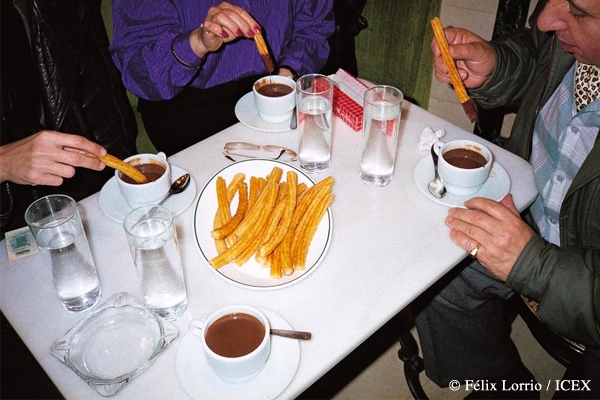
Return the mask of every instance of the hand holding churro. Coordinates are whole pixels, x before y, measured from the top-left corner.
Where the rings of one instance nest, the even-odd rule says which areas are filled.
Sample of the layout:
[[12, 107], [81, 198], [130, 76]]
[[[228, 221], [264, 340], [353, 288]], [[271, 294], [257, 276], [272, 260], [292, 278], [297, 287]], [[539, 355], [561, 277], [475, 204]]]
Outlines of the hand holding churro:
[[474, 122], [477, 120], [477, 111], [474, 103], [468, 94], [456, 66], [455, 61], [450, 54], [447, 41], [443, 29], [442, 24], [440, 19], [436, 17], [431, 20], [431, 24], [434, 34], [439, 46], [443, 60], [448, 70], [452, 85], [465, 112], [471, 121]]

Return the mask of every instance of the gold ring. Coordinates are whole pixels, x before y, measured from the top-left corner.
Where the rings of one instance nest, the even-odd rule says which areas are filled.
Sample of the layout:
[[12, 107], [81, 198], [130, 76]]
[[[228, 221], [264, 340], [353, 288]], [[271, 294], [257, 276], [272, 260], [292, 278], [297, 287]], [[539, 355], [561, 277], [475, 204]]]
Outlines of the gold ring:
[[472, 259], [477, 259], [477, 255], [481, 245], [479, 244], [477, 244], [475, 248], [469, 252], [470, 257], [474, 258]]

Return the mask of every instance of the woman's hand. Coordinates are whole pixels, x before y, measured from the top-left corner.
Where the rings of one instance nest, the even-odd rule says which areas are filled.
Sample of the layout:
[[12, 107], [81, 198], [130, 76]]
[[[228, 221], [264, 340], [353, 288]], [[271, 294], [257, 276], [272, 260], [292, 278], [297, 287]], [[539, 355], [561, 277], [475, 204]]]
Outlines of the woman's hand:
[[222, 45], [235, 40], [241, 37], [253, 38], [254, 34], [262, 31], [259, 25], [243, 8], [224, 2], [216, 6], [210, 8], [203, 24], [192, 32], [190, 36], [190, 43], [194, 52], [198, 57], [202, 57], [208, 53], [218, 50]]
[[507, 196], [499, 202], [483, 198], [474, 198], [465, 202], [466, 209], [458, 208], [451, 208], [446, 219], [446, 225], [451, 228], [450, 237], [457, 245], [470, 252], [478, 246], [477, 259], [486, 269], [500, 280], [505, 281], [517, 259], [529, 241], [536, 233], [521, 219], [518, 211], [514, 205], [511, 194]]
[[62, 133], [54, 131], [44, 130], [26, 138], [0, 147], [0, 182], [11, 181], [18, 184], [31, 185], [41, 185], [58, 186], [62, 184], [64, 178], [71, 178], [75, 173], [75, 167], [83, 167], [95, 170], [101, 170], [106, 166], [101, 161], [86, 156], [81, 152], [85, 151], [100, 156], [106, 155], [106, 150], [101, 146], [81, 136]]
[[[456, 62], [457, 68], [466, 88], [477, 88], [483, 85], [493, 73], [496, 63], [496, 55], [494, 50], [490, 44], [482, 38], [467, 30], [456, 28], [446, 28], [444, 30], [449, 46], [449, 51]], [[451, 82], [447, 69], [444, 63], [438, 43], [435, 36], [431, 43], [431, 48], [434, 58], [434, 65], [436, 78], [442, 82]]]

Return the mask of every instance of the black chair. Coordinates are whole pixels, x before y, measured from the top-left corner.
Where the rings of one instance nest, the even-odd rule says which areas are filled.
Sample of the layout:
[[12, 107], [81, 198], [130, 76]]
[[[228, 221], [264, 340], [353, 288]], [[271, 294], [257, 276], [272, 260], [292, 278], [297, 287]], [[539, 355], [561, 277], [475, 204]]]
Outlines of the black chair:
[[516, 295], [512, 300], [515, 307], [519, 314], [525, 322], [532, 334], [538, 342], [551, 356], [565, 367], [572, 363], [577, 358], [582, 356], [585, 350], [584, 345], [565, 338], [552, 330], [537, 316], [538, 303], [524, 296]]
[[[566, 367], [575, 362], [579, 362], [585, 350], [585, 346], [561, 336], [546, 325], [536, 314], [537, 303], [523, 296], [517, 294], [510, 300], [517, 312], [522, 318], [541, 347], [557, 361]], [[424, 361], [419, 355], [419, 350], [415, 339], [407, 326], [402, 326], [398, 331], [398, 339], [401, 346], [397, 354], [404, 365], [404, 376], [412, 396], [418, 400], [428, 398], [420, 382], [420, 374], [424, 369]]]

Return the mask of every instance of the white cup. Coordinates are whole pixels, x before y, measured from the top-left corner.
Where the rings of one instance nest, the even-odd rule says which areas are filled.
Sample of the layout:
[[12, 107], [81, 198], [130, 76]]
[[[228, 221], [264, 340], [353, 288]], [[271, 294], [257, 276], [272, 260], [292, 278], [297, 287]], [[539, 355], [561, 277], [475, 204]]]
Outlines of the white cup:
[[[493, 160], [493, 157], [489, 149], [479, 143], [468, 140], [455, 140], [445, 143], [437, 141], [434, 145], [434, 149], [439, 156], [438, 163], [438, 171], [441, 179], [448, 192], [460, 196], [466, 196], [474, 194], [478, 191], [488, 178]], [[463, 160], [458, 163], [449, 158], [452, 150], [463, 152], [462, 157], [456, 157]], [[475, 153], [483, 158], [480, 164], [471, 157], [469, 151]], [[465, 165], [459, 163], [475, 163], [469, 168]]]
[[[296, 85], [293, 79], [283, 76], [274, 75], [261, 78], [256, 81], [253, 86], [254, 100], [260, 118], [269, 123], [280, 123], [291, 119], [296, 103]], [[290, 88], [290, 92], [282, 96], [275, 96], [267, 94], [262, 94], [269, 88], [277, 84], [284, 85]]]
[[[189, 324], [189, 329], [193, 334], [201, 339], [201, 345], [209, 365], [220, 378], [227, 382], [240, 383], [253, 379], [261, 372], [270, 354], [270, 323], [264, 314], [259, 310], [253, 307], [242, 305], [233, 305], [218, 310], [203, 320], [192, 320]], [[207, 342], [207, 338], [211, 333], [211, 329], [216, 329], [212, 324], [221, 322], [224, 316], [228, 325], [221, 325], [219, 337], [223, 340], [233, 341], [235, 345], [228, 344], [227, 348], [232, 349], [238, 347], [240, 338], [235, 338], [235, 333], [246, 333], [250, 331], [243, 329], [231, 321], [233, 315], [245, 317], [249, 315], [259, 322], [264, 330], [256, 348], [245, 355], [225, 356], [213, 351]], [[255, 335], [243, 335], [244, 339]], [[250, 342], [243, 344], [250, 346]]]
[[161, 152], [157, 154], [140, 154], [129, 157], [123, 161], [129, 164], [135, 166], [142, 164], [157, 164], [161, 166], [165, 169], [164, 173], [157, 179], [151, 182], [141, 184], [125, 182], [121, 176], [122, 173], [116, 170], [115, 175], [118, 186], [123, 197], [131, 208], [135, 208], [149, 204], [156, 204], [166, 196], [170, 188], [171, 182], [171, 170], [168, 162], [167, 162], [165, 153]]

